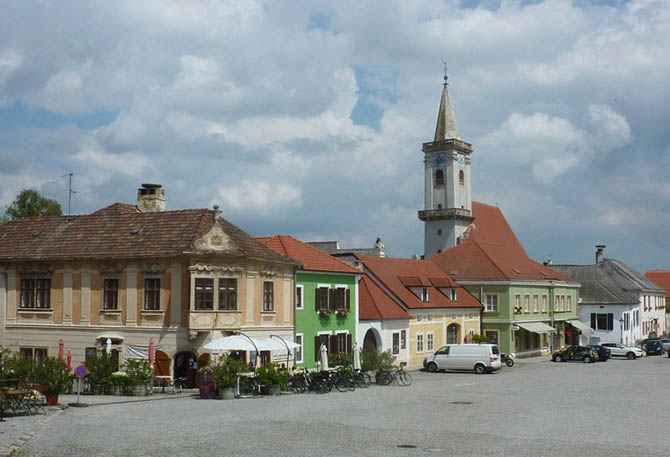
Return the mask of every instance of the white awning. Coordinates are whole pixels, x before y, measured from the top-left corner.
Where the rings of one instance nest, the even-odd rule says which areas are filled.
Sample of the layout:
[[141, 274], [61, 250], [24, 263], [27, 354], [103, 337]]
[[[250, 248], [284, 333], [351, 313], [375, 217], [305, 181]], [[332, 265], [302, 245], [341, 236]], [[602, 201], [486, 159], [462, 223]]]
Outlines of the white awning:
[[567, 322], [569, 323], [576, 328], [582, 331], [583, 332], [592, 332], [595, 330], [590, 327], [582, 322], [578, 320], [568, 320]]
[[538, 333], [555, 333], [557, 330], [550, 326], [540, 322], [515, 322], [515, 324], [524, 329], [531, 332]]

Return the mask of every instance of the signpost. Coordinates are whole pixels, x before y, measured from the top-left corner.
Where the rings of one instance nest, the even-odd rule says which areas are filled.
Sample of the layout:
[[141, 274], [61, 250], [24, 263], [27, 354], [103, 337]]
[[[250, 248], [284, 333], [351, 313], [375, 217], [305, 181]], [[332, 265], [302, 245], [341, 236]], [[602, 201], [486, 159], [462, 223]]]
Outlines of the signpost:
[[87, 374], [87, 369], [84, 365], [80, 365], [73, 371], [77, 379], [77, 399], [76, 403], [70, 403], [69, 406], [80, 407], [84, 407], [89, 405], [80, 402], [80, 396], [83, 379]]

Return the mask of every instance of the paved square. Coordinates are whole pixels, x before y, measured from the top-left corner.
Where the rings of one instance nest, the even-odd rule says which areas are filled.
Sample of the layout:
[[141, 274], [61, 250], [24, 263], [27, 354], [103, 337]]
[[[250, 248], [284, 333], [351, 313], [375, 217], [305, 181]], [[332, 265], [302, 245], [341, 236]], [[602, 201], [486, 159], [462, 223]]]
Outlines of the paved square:
[[378, 456], [412, 456], [435, 455], [464, 456], [670, 456], [670, 358], [651, 357], [634, 361], [616, 360], [594, 364], [572, 363], [519, 363], [496, 374], [480, 376], [468, 373], [413, 373], [414, 383], [411, 387], [377, 386], [346, 393], [284, 395], [280, 397], [228, 401], [181, 399], [99, 406], [68, 410], [49, 423], [17, 455], [46, 456], [206, 456], [212, 455], [333, 456], [355, 455]]

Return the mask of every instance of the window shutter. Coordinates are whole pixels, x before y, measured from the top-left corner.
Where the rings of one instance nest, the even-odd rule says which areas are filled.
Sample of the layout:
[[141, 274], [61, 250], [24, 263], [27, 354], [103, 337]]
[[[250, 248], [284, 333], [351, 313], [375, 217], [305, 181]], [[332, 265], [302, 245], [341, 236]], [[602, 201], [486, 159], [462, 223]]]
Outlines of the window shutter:
[[320, 290], [317, 286], [317, 288], [315, 288], [315, 301], [314, 299], [315, 305], [315, 311], [318, 313], [320, 309], [319, 307], [320, 299]]
[[314, 358], [315, 362], [319, 360], [319, 355], [320, 355], [319, 351], [320, 347], [320, 337], [317, 335], [315, 335], [314, 338]]
[[351, 291], [350, 289], [346, 289], [346, 311], [349, 312], [350, 312], [351, 302]]
[[346, 352], [347, 354], [351, 354], [352, 352], [352, 336], [351, 334], [347, 334], [347, 345]]
[[608, 313], [607, 318], [608, 326], [608, 330], [613, 330], [613, 313]]
[[595, 313], [591, 313], [591, 328], [595, 330], [597, 330], [596, 323], [596, 315]]
[[336, 311], [336, 289], [329, 288], [328, 291], [328, 309], [332, 312]]
[[338, 354], [340, 351], [338, 344], [337, 335], [330, 335], [330, 349], [329, 353], [334, 354]]

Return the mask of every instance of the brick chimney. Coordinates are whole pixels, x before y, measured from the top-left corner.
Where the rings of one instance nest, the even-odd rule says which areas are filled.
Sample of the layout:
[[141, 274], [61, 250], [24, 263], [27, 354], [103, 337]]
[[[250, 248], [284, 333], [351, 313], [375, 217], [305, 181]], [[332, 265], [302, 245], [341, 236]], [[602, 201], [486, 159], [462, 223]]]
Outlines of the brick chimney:
[[604, 259], [604, 251], [606, 247], [606, 245], [599, 243], [595, 245], [596, 249], [596, 255], [595, 259], [596, 263], [597, 264], [601, 263]]
[[141, 184], [142, 187], [138, 189], [137, 198], [137, 206], [141, 212], [161, 212], [165, 211], [165, 191], [160, 184]]

